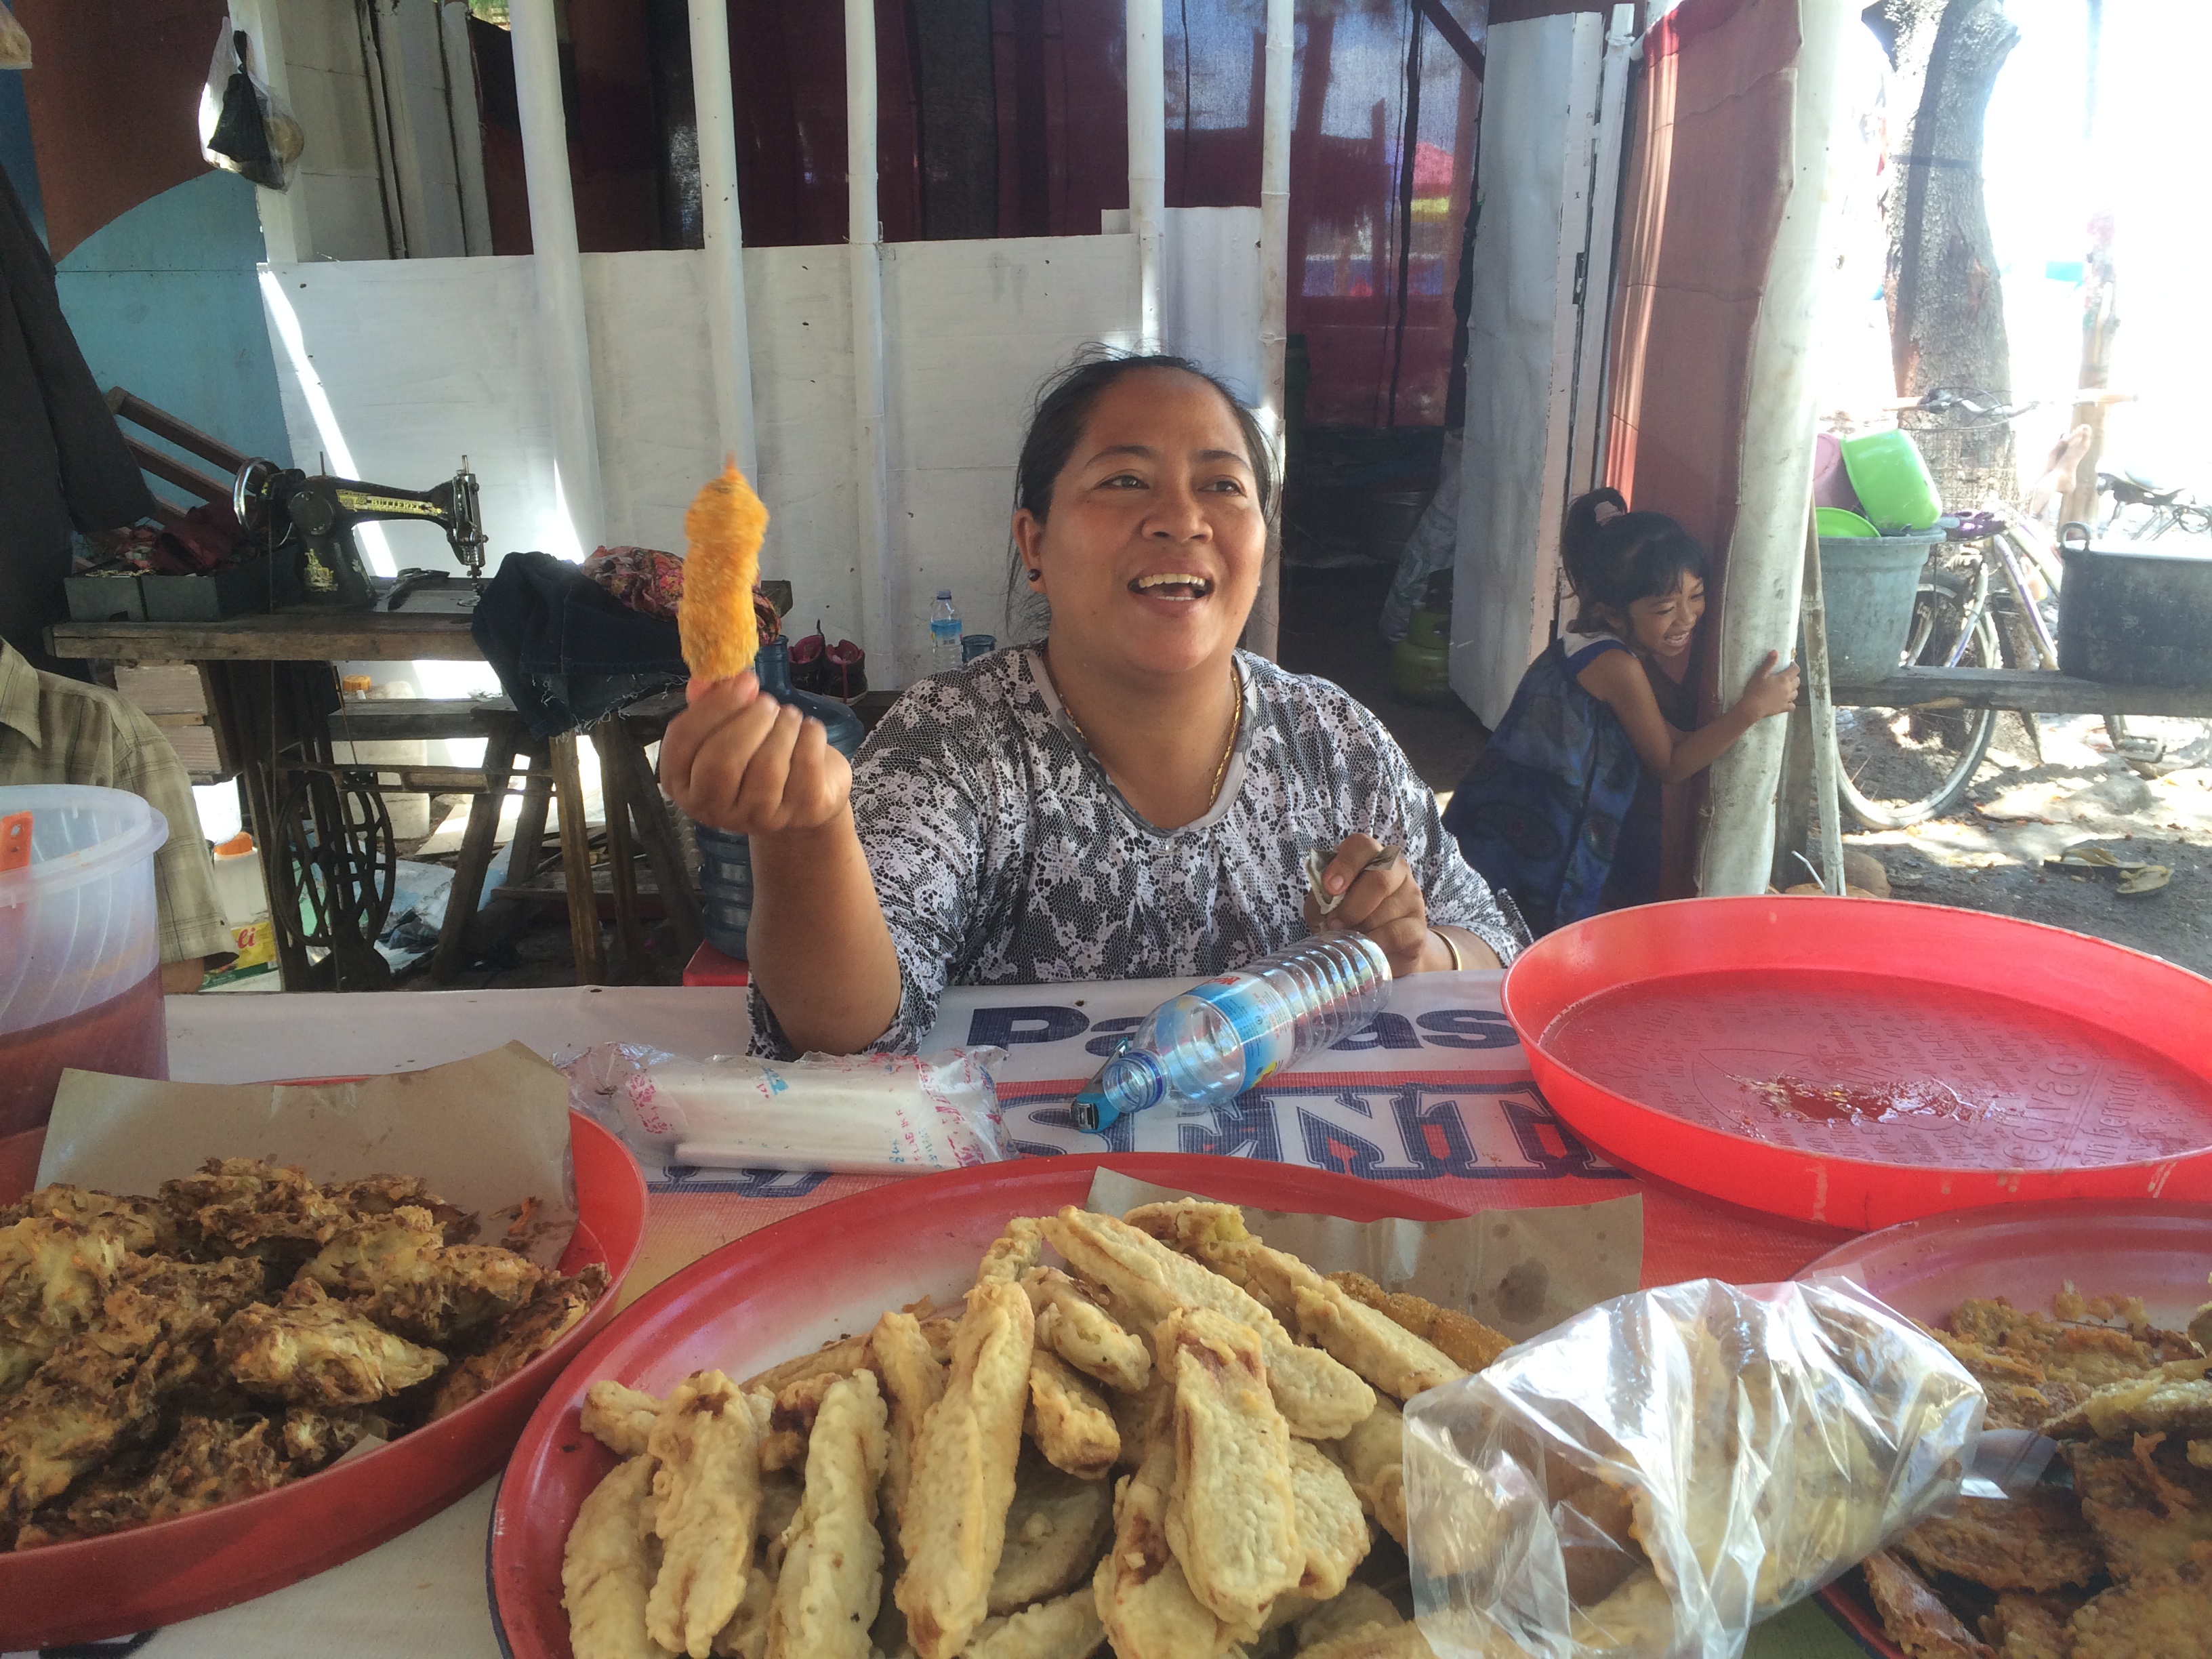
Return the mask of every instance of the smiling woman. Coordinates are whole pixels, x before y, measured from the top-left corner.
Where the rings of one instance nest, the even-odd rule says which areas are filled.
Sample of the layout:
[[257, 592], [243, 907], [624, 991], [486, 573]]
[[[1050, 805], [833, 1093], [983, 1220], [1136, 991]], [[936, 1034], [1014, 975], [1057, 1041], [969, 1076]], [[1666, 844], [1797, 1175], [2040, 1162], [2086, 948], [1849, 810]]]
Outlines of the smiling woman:
[[[1258, 590], [1275, 486], [1257, 424], [1217, 380], [1176, 358], [1093, 356], [1065, 370], [1044, 388], [1018, 465], [1012, 535], [1022, 581], [1051, 606], [1045, 637], [910, 686], [848, 769], [817, 726], [760, 696], [751, 677], [690, 687], [690, 706], [663, 741], [662, 779], [678, 805], [699, 822], [750, 836], [756, 887], [749, 945], [757, 1051], [912, 1050], [927, 1031], [945, 985], [1210, 975], [1327, 928], [1368, 933], [1401, 974], [1510, 961], [1527, 935], [1460, 857], [1429, 792], [1376, 718], [1330, 682], [1289, 674], [1236, 646]], [[1317, 848], [1326, 860], [1327, 915], [1312, 899], [1302, 864]]]

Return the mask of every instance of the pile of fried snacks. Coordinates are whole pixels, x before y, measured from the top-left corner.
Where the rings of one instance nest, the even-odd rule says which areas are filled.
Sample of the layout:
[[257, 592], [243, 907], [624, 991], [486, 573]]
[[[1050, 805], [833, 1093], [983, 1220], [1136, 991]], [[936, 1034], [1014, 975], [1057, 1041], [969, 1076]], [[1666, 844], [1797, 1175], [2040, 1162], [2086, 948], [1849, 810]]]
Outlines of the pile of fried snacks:
[[1238, 1208], [1186, 1199], [1139, 1206], [1122, 1219], [1076, 1209], [1012, 1222], [986, 1255], [960, 1311], [886, 1310], [869, 1331], [742, 1382], [702, 1370], [660, 1400], [606, 1379], [590, 1385], [581, 1425], [623, 1459], [585, 1500], [568, 1536], [562, 1579], [575, 1659], [711, 1655], [818, 1659], [1082, 1659], [1110, 1645], [1120, 1659], [1210, 1659], [1235, 1651], [1341, 1659], [1420, 1659], [1431, 1651], [1408, 1616], [1399, 1402], [1489, 1364], [1508, 1344], [1480, 1322], [1348, 1273], [1326, 1277], [1249, 1232]]
[[462, 1407], [550, 1346], [607, 1288], [606, 1269], [595, 1265], [572, 1277], [548, 1272], [507, 1247], [469, 1243], [479, 1224], [407, 1176], [319, 1184], [296, 1167], [216, 1158], [146, 1199], [52, 1185], [0, 1210], [0, 1547], [26, 1548], [118, 1531], [256, 1495], [313, 1473], [362, 1441], [385, 1439]]
[[1916, 1659], [2180, 1659], [2212, 1651], [2212, 1304], [2199, 1311], [2186, 1333], [2157, 1328], [2135, 1297], [2084, 1297], [2069, 1288], [2055, 1299], [2051, 1314], [2021, 1310], [2001, 1298], [1962, 1301], [1936, 1336], [1984, 1386], [1991, 1429], [2036, 1431], [2057, 1443], [2057, 1455], [2040, 1481], [2003, 1498], [1963, 1498], [1955, 1510], [1926, 1521], [1863, 1564], [1864, 1585], [1890, 1638]]

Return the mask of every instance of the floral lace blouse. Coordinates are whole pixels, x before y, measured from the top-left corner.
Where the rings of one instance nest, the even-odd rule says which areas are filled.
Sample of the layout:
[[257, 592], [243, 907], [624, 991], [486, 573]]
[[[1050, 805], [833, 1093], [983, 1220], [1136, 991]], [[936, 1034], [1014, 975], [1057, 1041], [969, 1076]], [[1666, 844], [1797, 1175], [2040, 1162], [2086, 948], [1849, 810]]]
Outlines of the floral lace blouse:
[[[1334, 684], [1238, 653], [1245, 708], [1217, 801], [1200, 819], [1172, 832], [1148, 824], [1129, 805], [1077, 733], [1034, 647], [1002, 650], [906, 690], [854, 761], [851, 803], [901, 968], [902, 994], [896, 1018], [871, 1049], [911, 1053], [933, 1025], [947, 984], [1032, 983], [1133, 978], [1201, 978], [1287, 946], [1305, 936], [1304, 855], [1358, 831], [1406, 850], [1434, 922], [1468, 928], [1509, 963], [1528, 940], [1517, 915], [1503, 908], [1443, 828], [1435, 798], [1375, 715]], [[755, 1053], [788, 1056], [793, 1051], [757, 988], [751, 996]]]

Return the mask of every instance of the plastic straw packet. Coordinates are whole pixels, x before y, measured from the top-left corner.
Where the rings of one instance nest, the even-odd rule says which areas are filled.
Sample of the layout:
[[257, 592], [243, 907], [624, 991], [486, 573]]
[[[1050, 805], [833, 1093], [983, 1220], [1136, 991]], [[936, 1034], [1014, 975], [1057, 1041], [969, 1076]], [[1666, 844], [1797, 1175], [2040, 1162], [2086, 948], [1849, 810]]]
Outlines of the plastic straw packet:
[[1439, 1656], [1536, 1655], [1537, 1659], [1735, 1659], [1751, 1624], [1801, 1599], [1957, 1497], [1983, 1421], [1984, 1395], [1961, 1366], [1915, 1325], [1852, 1286], [1784, 1284], [1743, 1287], [1702, 1279], [1603, 1303], [1506, 1353], [1486, 1370], [1418, 1396], [1405, 1407], [1404, 1473], [1415, 1600], [1424, 1635]]
[[592, 1111], [638, 1149], [670, 1164], [850, 1173], [920, 1173], [1010, 1158], [990, 1068], [1005, 1059], [1003, 1048], [953, 1048], [929, 1056], [808, 1056], [791, 1063], [734, 1055], [694, 1060], [628, 1045], [599, 1045], [568, 1061], [573, 1098], [589, 1096], [606, 1103]]

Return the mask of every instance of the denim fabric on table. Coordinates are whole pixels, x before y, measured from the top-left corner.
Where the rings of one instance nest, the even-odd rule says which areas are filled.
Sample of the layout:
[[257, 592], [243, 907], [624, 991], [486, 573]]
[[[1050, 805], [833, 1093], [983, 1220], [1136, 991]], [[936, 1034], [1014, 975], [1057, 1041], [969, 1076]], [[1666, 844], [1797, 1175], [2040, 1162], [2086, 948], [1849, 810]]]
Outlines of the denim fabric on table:
[[508, 554], [487, 586], [472, 619], [471, 634], [532, 736], [546, 738], [590, 724], [618, 708], [688, 678], [676, 623], [634, 611], [586, 574], [580, 568], [540, 551]]

